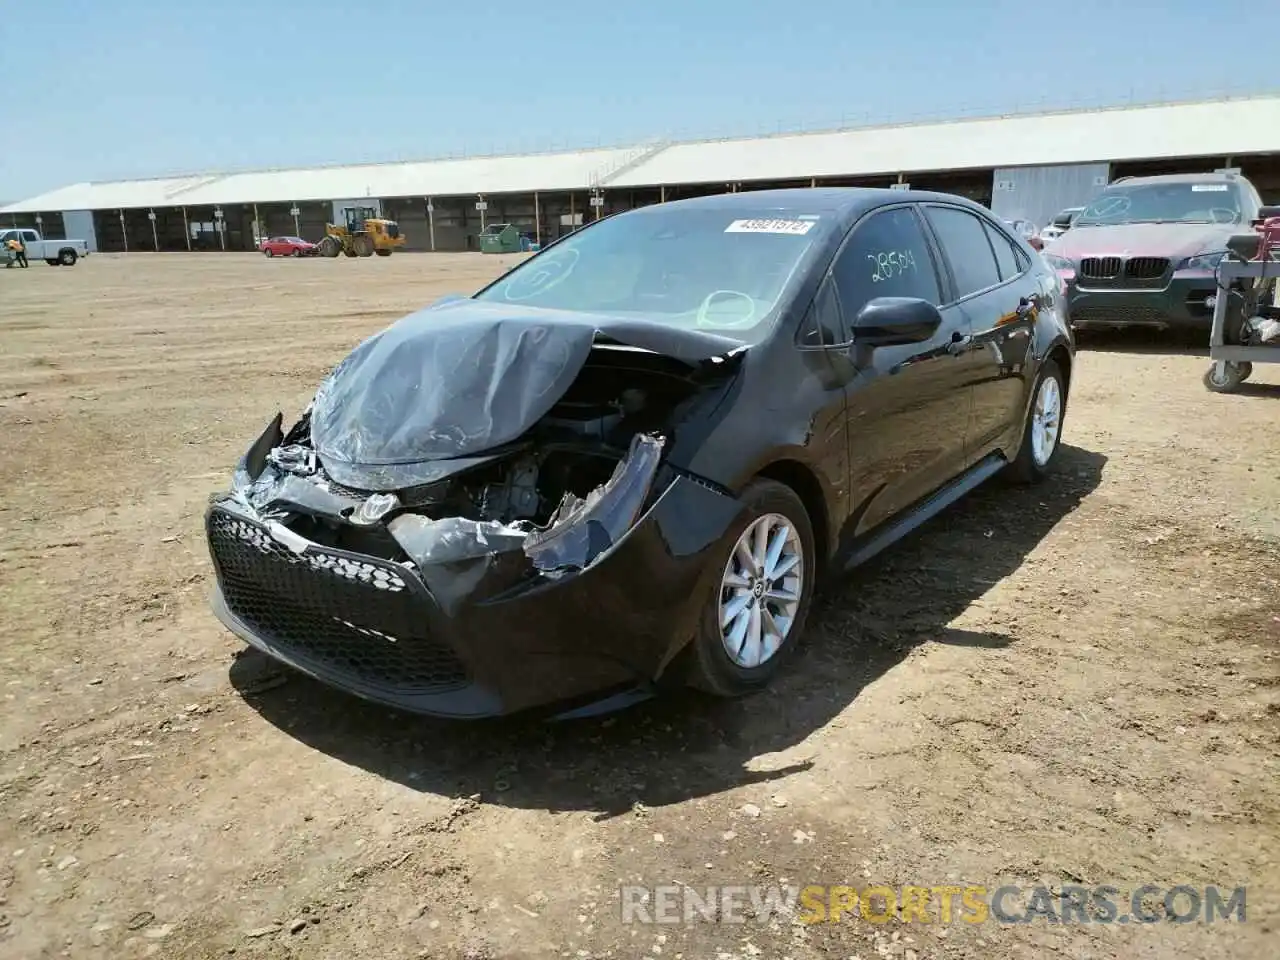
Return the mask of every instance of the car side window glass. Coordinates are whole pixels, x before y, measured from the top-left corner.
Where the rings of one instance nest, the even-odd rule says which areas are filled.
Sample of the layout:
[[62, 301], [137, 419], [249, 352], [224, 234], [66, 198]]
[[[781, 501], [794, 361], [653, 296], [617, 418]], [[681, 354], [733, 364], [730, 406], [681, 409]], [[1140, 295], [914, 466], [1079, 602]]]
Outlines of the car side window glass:
[[1001, 283], [1000, 272], [983, 223], [977, 216], [960, 209], [948, 207], [929, 207], [927, 213], [954, 274], [957, 298], [962, 298]]
[[1023, 272], [1022, 260], [1018, 255], [1013, 243], [1000, 231], [993, 225], [989, 223], [984, 223], [992, 246], [994, 250], [999, 270], [1000, 279], [1006, 281], [1011, 279]]
[[941, 298], [937, 274], [921, 224], [911, 208], [901, 207], [874, 213], [856, 227], [835, 262], [832, 272], [845, 322], [849, 325], [860, 309], [873, 299], [883, 297], [919, 298], [938, 305]]
[[799, 342], [802, 347], [824, 347], [837, 345], [849, 341], [848, 335], [842, 331], [840, 309], [830, 280], [826, 280], [821, 285], [812, 302], [801, 326]]

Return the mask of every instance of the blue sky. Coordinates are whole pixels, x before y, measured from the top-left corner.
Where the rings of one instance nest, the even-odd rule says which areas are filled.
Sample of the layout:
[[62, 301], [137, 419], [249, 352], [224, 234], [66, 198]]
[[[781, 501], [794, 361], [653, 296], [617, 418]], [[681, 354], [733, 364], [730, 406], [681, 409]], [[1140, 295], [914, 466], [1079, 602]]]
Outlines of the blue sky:
[[1228, 57], [1233, 36], [1280, 38], [1280, 4], [1272, 0], [1152, 0], [1141, 2], [971, 0], [859, 3], [852, 0], [700, 0], [489, 2], [306, 0], [16, 0], [0, 13], [0, 64], [7, 87], [0, 108], [0, 199], [17, 199], [76, 181], [248, 167], [395, 159], [738, 133], [753, 134], [788, 126], [912, 118], [927, 113], [1010, 112], [1045, 102], [1100, 103], [1276, 88], [1274, 56]]

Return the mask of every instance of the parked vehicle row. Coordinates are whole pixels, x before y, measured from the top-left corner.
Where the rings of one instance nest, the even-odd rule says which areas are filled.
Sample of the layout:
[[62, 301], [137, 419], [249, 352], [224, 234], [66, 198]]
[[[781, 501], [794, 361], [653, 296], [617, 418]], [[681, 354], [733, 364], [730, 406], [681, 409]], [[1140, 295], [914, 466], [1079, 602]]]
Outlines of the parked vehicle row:
[[1040, 232], [1042, 240], [1047, 243], [1060, 237], [1070, 229], [1076, 217], [1083, 211], [1085, 207], [1068, 207], [1059, 212]]
[[1016, 218], [1004, 220], [1009, 226], [1027, 241], [1030, 246], [1037, 250], [1042, 250], [1044, 245], [1039, 228], [1031, 220]]

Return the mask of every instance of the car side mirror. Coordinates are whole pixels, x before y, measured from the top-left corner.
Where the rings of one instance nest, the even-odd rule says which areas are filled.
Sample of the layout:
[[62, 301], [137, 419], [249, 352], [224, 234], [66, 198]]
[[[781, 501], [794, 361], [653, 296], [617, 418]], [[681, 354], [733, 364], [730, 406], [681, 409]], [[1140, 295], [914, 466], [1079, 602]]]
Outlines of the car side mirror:
[[853, 337], [855, 345], [867, 347], [902, 345], [928, 341], [938, 330], [942, 322], [940, 311], [935, 305], [920, 298], [878, 297], [871, 300], [858, 311], [853, 321]]

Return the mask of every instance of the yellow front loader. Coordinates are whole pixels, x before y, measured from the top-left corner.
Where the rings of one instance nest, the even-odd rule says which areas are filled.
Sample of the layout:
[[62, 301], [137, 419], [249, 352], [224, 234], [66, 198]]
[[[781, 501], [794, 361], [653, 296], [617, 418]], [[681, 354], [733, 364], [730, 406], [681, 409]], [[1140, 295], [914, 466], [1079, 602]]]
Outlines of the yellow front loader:
[[326, 224], [326, 235], [318, 244], [320, 256], [336, 257], [341, 253], [349, 257], [388, 256], [397, 248], [403, 246], [405, 240], [395, 221], [377, 217], [373, 208], [343, 208], [344, 220], [342, 224]]

